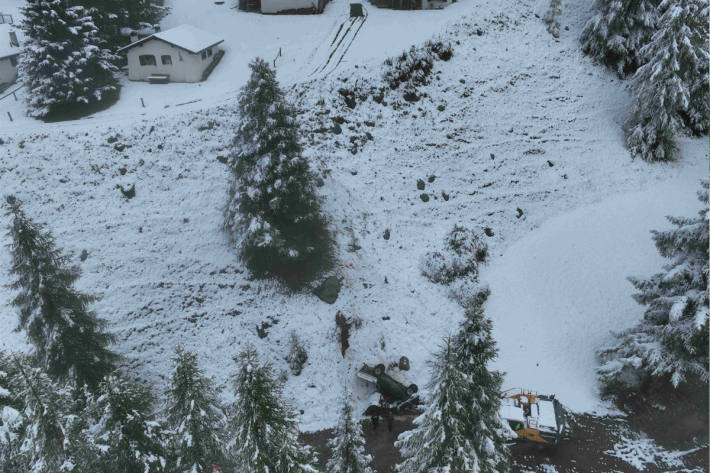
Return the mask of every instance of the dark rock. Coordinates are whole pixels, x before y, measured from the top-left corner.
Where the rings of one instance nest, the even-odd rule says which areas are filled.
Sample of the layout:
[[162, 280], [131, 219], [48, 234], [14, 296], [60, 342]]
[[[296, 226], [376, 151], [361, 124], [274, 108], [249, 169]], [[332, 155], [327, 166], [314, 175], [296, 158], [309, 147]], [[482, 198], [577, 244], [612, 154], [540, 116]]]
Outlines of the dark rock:
[[484, 233], [489, 237], [495, 236], [493, 230], [489, 227], [485, 227], [484, 229]]
[[516, 210], [517, 211], [517, 215], [516, 216], [518, 219], [522, 217], [524, 213], [523, 210], [518, 207]]
[[417, 189], [420, 190], [424, 190], [425, 188], [425, 183], [422, 179], [418, 179], [417, 182]]
[[446, 201], [448, 201], [450, 197], [446, 192], [442, 191], [441, 194], [442, 198]]
[[369, 127], [373, 127], [375, 126], [375, 122], [373, 121], [369, 121], [365, 120], [363, 123], [367, 126]]
[[482, 29], [478, 28], [476, 31], [476, 33], [478, 36], [482, 36], [484, 33]]
[[405, 101], [410, 102], [416, 102], [420, 100], [420, 97], [413, 91], [408, 91], [402, 95]]
[[430, 175], [427, 180], [429, 184], [430, 183], [433, 183], [435, 181], [436, 177], [435, 175]]
[[342, 133], [342, 127], [336, 121], [331, 128], [330, 132], [331, 131], [334, 134], [338, 135]]
[[374, 138], [372, 134], [366, 130], [365, 135], [367, 139], [367, 140], [372, 141], [374, 140]]
[[427, 193], [423, 193], [420, 195], [420, 199], [425, 203], [429, 201], [430, 199], [429, 195]]
[[446, 108], [446, 106], [442, 104], [440, 105], [438, 105], [437, 108], [438, 111], [443, 112]]
[[116, 186], [120, 189], [120, 190], [123, 195], [128, 199], [130, 199], [134, 198], [136, 194], [135, 185], [133, 183], [129, 189], [124, 189], [120, 184]]
[[329, 276], [318, 287], [314, 289], [313, 293], [319, 298], [323, 301], [329, 304], [333, 304], [337, 300], [339, 293], [341, 289], [341, 282], [337, 277], [333, 276]]
[[340, 124], [341, 125], [346, 122], [345, 118], [341, 116], [336, 116], [331, 119], [336, 123]]
[[84, 262], [88, 257], [88, 253], [86, 249], [83, 249], [81, 253], [79, 258], [81, 262]]
[[114, 149], [119, 152], [122, 152], [126, 147], [126, 145], [122, 143], [115, 143], [114, 145]]
[[227, 164], [228, 160], [229, 159], [225, 156], [220, 155], [216, 157], [217, 161], [223, 164]]
[[493, 161], [495, 159], [495, 155], [494, 153], [490, 153], [490, 157]]
[[315, 185], [318, 187], [323, 187], [324, 185], [324, 180], [322, 177], [318, 176], [315, 180]]
[[116, 135], [108, 137], [107, 142], [107, 143], [112, 144], [117, 142], [118, 140], [118, 135]]
[[549, 167], [554, 167], [554, 163], [549, 160], [547, 160], [547, 163]]
[[127, 173], [127, 169], [125, 167], [121, 167], [120, 169], [119, 167], [119, 172], [122, 176], [126, 174]]
[[164, 149], [164, 145], [161, 143], [157, 145], [157, 149], [162, 150]]
[[384, 231], [383, 235], [383, 239], [388, 240], [390, 239], [390, 229], [388, 228]]

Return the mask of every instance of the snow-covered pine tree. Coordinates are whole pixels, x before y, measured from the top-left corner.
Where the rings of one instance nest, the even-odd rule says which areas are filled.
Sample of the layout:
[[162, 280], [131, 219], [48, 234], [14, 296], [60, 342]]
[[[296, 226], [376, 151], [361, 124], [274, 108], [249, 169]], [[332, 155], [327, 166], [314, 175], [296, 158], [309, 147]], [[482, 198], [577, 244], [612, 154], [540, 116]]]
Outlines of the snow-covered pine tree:
[[12, 259], [10, 274], [16, 279], [9, 287], [19, 291], [11, 304], [19, 309], [19, 327], [27, 330], [28, 338], [34, 346], [34, 352], [40, 364], [53, 379], [71, 379], [77, 388], [86, 384], [92, 388], [96, 387], [100, 380], [113, 369], [117, 356], [106, 347], [114, 337], [103, 331], [106, 323], [87, 308], [97, 297], [79, 292], [73, 286], [81, 275], [80, 269], [70, 264], [69, 258], [56, 248], [52, 235], [27, 217], [21, 207], [21, 202], [13, 196], [7, 196], [9, 214], [12, 218], [9, 234], [11, 238], [10, 248]]
[[89, 413], [87, 418], [88, 430], [96, 446], [102, 451], [100, 473], [150, 472], [155, 473], [164, 472], [166, 467], [165, 442], [165, 428], [153, 417], [152, 410], [154, 398], [150, 390], [118, 373], [106, 377], [100, 385], [96, 394], [89, 399], [86, 409]]
[[101, 102], [117, 94], [117, 82], [114, 76], [116, 57], [107, 49], [89, 13], [81, 6], [67, 7], [65, 0], [29, 0], [23, 10], [24, 18], [22, 26], [26, 39], [19, 71], [21, 79], [28, 91], [28, 115], [41, 118], [75, 110], [83, 106]]
[[547, 29], [550, 34], [555, 38], [559, 38], [560, 32], [560, 23], [559, 18], [561, 14], [561, 0], [550, 0], [550, 5], [546, 13], [543, 18], [543, 22], [547, 25]]
[[639, 292], [633, 296], [637, 302], [647, 307], [642, 321], [636, 326], [620, 334], [616, 346], [600, 351], [600, 357], [603, 363], [598, 371], [604, 391], [610, 392], [637, 387], [646, 376], [668, 378], [675, 387], [690, 377], [708, 383], [708, 264], [709, 252], [708, 185], [706, 181], [698, 195], [703, 206], [698, 218], [668, 217], [675, 228], [671, 230], [652, 232], [658, 252], [670, 261], [661, 272], [648, 279], [629, 278]]
[[635, 72], [637, 68], [643, 64], [641, 57], [641, 50], [649, 41], [655, 30], [658, 16], [657, 7], [659, 0], [596, 0], [594, 7], [596, 13], [586, 24], [580, 37], [582, 49], [586, 54], [612, 68], [622, 77]]
[[[397, 473], [467, 472], [474, 473], [499, 471], [491, 468], [498, 465], [490, 465], [487, 458], [495, 452], [492, 444], [488, 446], [490, 453], [479, 459], [479, 452], [475, 449], [476, 439], [471, 436], [472, 427], [470, 423], [467, 402], [476, 388], [471, 377], [460, 369], [454, 342], [447, 338], [443, 346], [431, 363], [431, 380], [427, 387], [430, 393], [422, 414], [414, 420], [416, 427], [412, 430], [401, 434], [395, 444], [400, 450], [403, 460], [396, 468]], [[485, 440], [485, 434], [481, 438]]]
[[[710, 58], [707, 48], [708, 27], [706, 22], [708, 9], [706, 0], [664, 0], [658, 8], [663, 13], [659, 21], [658, 29], [641, 53], [645, 62], [634, 75], [632, 90], [635, 96], [629, 118], [625, 124], [626, 140], [632, 156], [652, 161], [665, 161], [673, 159], [675, 147], [674, 135], [684, 129], [684, 116], [690, 126], [707, 129], [708, 62]], [[697, 104], [698, 93], [704, 94], [704, 104]], [[700, 87], [702, 92], [693, 89]]]
[[17, 368], [17, 383], [19, 387], [19, 394], [23, 404], [23, 419], [21, 445], [16, 461], [23, 467], [23, 471], [35, 473], [45, 473], [70, 472], [72, 464], [68, 460], [70, 455], [67, 447], [66, 436], [72, 420], [71, 409], [72, 405], [71, 390], [53, 382], [40, 368], [33, 366], [27, 359], [16, 356], [13, 360]]
[[292, 286], [301, 286], [327, 266], [331, 252], [331, 242], [314, 188], [313, 177], [298, 140], [298, 128], [294, 110], [286, 101], [276, 79], [276, 72], [264, 61], [258, 57], [250, 65], [252, 72], [250, 79], [240, 93], [238, 107], [240, 118], [235, 140], [235, 149], [230, 162], [232, 177], [225, 214], [224, 228], [239, 245], [241, 257], [254, 276], [259, 277], [279, 276]]
[[340, 420], [328, 442], [332, 455], [326, 465], [326, 473], [375, 473], [370, 466], [372, 458], [365, 450], [365, 441], [360, 423], [354, 417], [351, 397], [347, 393], [343, 399]]
[[297, 426], [293, 409], [283, 400], [281, 383], [275, 379], [270, 363], [260, 364], [255, 348], [250, 345], [234, 359], [238, 365], [238, 371], [233, 378], [236, 400], [230, 412], [229, 427], [232, 437], [229, 443], [230, 454], [242, 473], [312, 473], [317, 472], [315, 456], [308, 447], [299, 444]]
[[181, 473], [204, 472], [215, 465], [222, 465], [224, 457], [223, 450], [224, 443], [223, 434], [225, 427], [225, 417], [217, 397], [218, 395], [211, 380], [207, 378], [199, 367], [196, 355], [178, 346], [175, 351], [174, 367], [169, 388], [167, 392], [167, 401], [166, 412], [170, 430], [171, 465], [170, 470]]
[[20, 394], [20, 388], [17, 365], [12, 356], [0, 351], [0, 463], [3, 467], [3, 473], [25, 473], [24, 466], [20, 460], [20, 452], [23, 418], [21, 413], [24, 406]]
[[507, 444], [509, 430], [500, 416], [502, 373], [490, 370], [489, 365], [497, 356], [496, 344], [492, 334], [492, 321], [486, 317], [482, 305], [488, 293], [485, 294], [480, 304], [473, 303], [466, 309], [465, 318], [455, 339], [456, 359], [460, 370], [471, 382], [472, 389], [467, 393], [465, 403], [471, 443], [478, 460], [480, 472], [503, 472], [509, 469], [510, 453]]

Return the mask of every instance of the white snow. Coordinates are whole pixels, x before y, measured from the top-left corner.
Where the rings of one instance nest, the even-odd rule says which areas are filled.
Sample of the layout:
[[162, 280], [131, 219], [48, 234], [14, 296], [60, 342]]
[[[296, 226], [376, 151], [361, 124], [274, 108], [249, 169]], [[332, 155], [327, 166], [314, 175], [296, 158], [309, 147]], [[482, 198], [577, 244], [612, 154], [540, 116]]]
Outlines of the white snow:
[[511, 246], [482, 276], [490, 285], [492, 293], [486, 310], [494, 323], [494, 334], [499, 344], [500, 354], [496, 366], [506, 372], [506, 387], [520, 387], [556, 395], [566, 407], [576, 411], [591, 411], [600, 409], [595, 370], [598, 365], [595, 352], [613, 339], [610, 332], [623, 330], [640, 321], [644, 309], [631, 298], [635, 290], [626, 277], [652, 275], [663, 265], [648, 230], [669, 228], [665, 215], [695, 215], [698, 205], [693, 189], [699, 188], [698, 174], [688, 173], [647, 191], [617, 195], [592, 205], [585, 206], [550, 220]]

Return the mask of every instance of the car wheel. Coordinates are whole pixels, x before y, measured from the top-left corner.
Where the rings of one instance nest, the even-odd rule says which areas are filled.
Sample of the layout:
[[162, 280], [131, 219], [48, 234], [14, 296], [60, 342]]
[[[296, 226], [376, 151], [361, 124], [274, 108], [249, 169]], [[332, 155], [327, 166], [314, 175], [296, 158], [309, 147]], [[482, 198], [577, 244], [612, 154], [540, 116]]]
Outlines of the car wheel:
[[384, 374], [385, 370], [385, 366], [383, 364], [379, 364], [375, 366], [373, 371], [376, 376], [380, 376]]
[[418, 392], [418, 387], [416, 384], [412, 384], [407, 387], [407, 394], [411, 396], [416, 393]]

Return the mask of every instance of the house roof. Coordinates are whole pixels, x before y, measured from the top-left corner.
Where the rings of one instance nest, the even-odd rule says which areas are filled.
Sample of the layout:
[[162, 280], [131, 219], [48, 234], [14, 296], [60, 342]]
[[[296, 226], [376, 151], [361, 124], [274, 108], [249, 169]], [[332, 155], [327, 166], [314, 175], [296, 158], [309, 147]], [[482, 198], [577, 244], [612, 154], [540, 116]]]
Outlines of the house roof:
[[17, 33], [18, 41], [22, 42], [21, 32], [16, 28], [9, 24], [0, 24], [0, 59], [11, 56], [19, 55], [21, 52], [21, 47], [10, 45], [10, 38], [9, 34], [11, 31]]
[[189, 25], [183, 25], [156, 33], [126, 46], [116, 52], [122, 52], [152, 39], [157, 39], [163, 41], [192, 53], [198, 53], [210, 47], [223, 42], [223, 39], [204, 31]]

